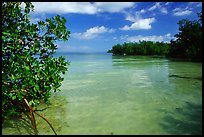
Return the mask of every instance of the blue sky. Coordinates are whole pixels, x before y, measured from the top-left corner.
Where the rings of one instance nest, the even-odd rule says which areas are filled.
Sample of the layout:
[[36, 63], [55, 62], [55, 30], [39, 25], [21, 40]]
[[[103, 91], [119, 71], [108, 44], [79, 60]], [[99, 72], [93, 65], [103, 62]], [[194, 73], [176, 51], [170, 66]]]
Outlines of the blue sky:
[[71, 34], [68, 42], [55, 42], [58, 46], [58, 52], [106, 52], [114, 45], [118, 43], [130, 42], [142, 40], [159, 41], [169, 42], [172, 39], [174, 39], [174, 35], [178, 32], [178, 26], [177, 22], [182, 19], [186, 18], [192, 20], [198, 20], [197, 13], [202, 10], [202, 2], [90, 2], [33, 2], [34, 7], [34, 12], [31, 13], [31, 22], [35, 23], [41, 20], [52, 17], [58, 14], [61, 16], [65, 17], [67, 21], [66, 25]]

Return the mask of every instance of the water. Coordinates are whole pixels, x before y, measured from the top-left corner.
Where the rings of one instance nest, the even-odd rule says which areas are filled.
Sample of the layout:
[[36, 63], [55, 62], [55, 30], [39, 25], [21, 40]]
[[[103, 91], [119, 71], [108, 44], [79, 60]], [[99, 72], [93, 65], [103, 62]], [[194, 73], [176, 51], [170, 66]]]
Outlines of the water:
[[[140, 134], [144, 135], [151, 134], [157, 135], [161, 134], [165, 135], [178, 134], [186, 135], [187, 134], [202, 134], [202, 64], [198, 63], [175, 61], [169, 60], [165, 58], [157, 58], [141, 56], [113, 56], [110, 54], [69, 54], [64, 55], [70, 62], [68, 72], [64, 77], [61, 88], [61, 92], [54, 93], [49, 104], [43, 104], [38, 109], [48, 107], [47, 109], [39, 113], [46, 117], [53, 126], [59, 135], [70, 134]], [[26, 127], [23, 121], [18, 122], [12, 121], [3, 125], [2, 134], [33, 134], [31, 128]], [[36, 118], [39, 134], [54, 134], [46, 122], [36, 116]], [[173, 75], [184, 76], [188, 78], [168, 77]]]

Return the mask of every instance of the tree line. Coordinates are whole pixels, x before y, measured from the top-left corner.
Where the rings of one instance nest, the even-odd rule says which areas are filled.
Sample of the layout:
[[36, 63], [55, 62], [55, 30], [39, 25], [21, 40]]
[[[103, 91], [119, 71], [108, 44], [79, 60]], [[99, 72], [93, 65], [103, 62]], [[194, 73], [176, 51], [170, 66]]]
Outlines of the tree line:
[[108, 50], [108, 53], [113, 53], [113, 55], [163, 55], [167, 57], [174, 58], [188, 59], [192, 61], [197, 61], [201, 62], [202, 60], [202, 10], [199, 14], [198, 12], [197, 14], [199, 18], [200, 19], [191, 21], [192, 20], [184, 19], [180, 20], [177, 24], [179, 25], [179, 30], [178, 34], [173, 35], [177, 39], [175, 40], [171, 40], [170, 43], [160, 42], [145, 41], [133, 42], [127, 42], [129, 43], [124, 42], [123, 44], [117, 44], [113, 46], [111, 50]]
[[170, 45], [168, 43], [160, 42], [144, 41], [141, 41], [137, 42], [130, 42], [126, 43], [126, 42], [122, 44], [117, 44], [113, 46], [111, 50], [107, 51], [110, 53], [113, 53], [115, 55], [166, 55], [168, 53]]

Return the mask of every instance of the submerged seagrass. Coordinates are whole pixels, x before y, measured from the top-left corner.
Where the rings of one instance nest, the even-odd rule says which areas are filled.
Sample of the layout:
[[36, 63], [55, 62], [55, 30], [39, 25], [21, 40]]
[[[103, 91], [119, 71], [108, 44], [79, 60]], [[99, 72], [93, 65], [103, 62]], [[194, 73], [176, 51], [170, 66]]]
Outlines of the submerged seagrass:
[[[202, 77], [202, 64], [198, 63], [175, 61], [164, 58], [156, 58], [141, 56], [113, 56], [109, 54], [67, 54], [65, 59], [70, 60], [69, 72], [64, 78], [61, 88], [62, 91], [53, 95], [49, 105], [42, 104], [39, 109], [48, 108], [39, 113], [45, 116], [52, 123], [55, 129], [58, 134], [202, 134], [202, 79], [192, 79]], [[3, 125], [2, 134], [32, 134], [27, 131], [25, 126], [20, 126], [14, 122], [13, 126]], [[36, 118], [37, 126], [41, 127], [38, 134], [53, 134], [49, 126], [42, 120]], [[175, 77], [174, 75], [179, 76], [184, 78]]]

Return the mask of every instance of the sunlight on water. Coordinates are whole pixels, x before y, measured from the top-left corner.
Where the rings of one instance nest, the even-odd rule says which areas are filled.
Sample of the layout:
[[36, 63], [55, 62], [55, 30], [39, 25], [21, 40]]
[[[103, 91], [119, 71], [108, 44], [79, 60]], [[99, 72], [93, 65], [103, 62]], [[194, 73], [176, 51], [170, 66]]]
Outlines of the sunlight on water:
[[[47, 109], [39, 113], [46, 117], [52, 124], [58, 135], [69, 134], [202, 134], [202, 63], [180, 62], [173, 61], [163, 58], [156, 58], [140, 56], [136, 57], [130, 56], [113, 56], [109, 54], [69, 54], [64, 56], [71, 62], [68, 73], [64, 76], [65, 80], [62, 82], [61, 91], [53, 95], [49, 104], [44, 104], [38, 107], [43, 108], [47, 107]], [[25, 123], [20, 124], [15, 121], [11, 121], [3, 125], [2, 134], [34, 134], [29, 126], [26, 130]], [[44, 121], [36, 116], [38, 126], [39, 134], [54, 134], [49, 127]], [[188, 78], [168, 77], [173, 75], [184, 76]]]

